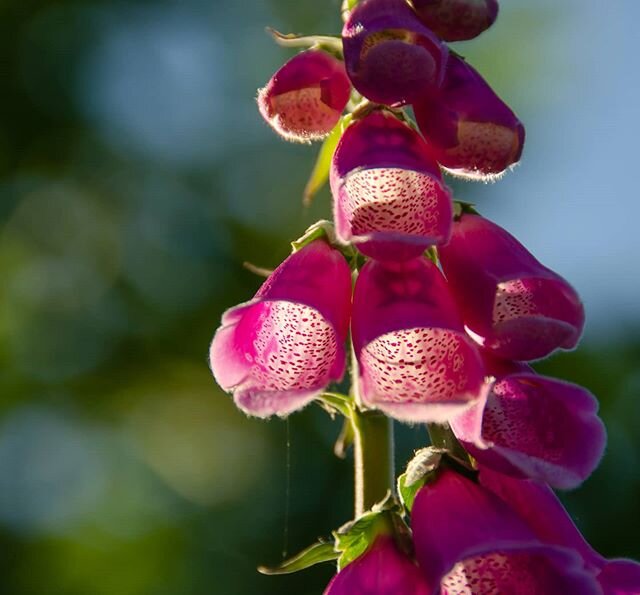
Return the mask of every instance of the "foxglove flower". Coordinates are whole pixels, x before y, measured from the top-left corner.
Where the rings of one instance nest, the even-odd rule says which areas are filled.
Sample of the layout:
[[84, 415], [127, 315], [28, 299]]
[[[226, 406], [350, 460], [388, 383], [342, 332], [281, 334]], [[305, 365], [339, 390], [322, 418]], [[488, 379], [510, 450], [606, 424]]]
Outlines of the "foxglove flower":
[[487, 375], [495, 378], [485, 401], [479, 403], [450, 422], [456, 436], [475, 459], [482, 465], [517, 477], [539, 479], [557, 488], [568, 489], [576, 487], [590, 475], [596, 467], [604, 451], [606, 440], [604, 425], [597, 415], [598, 402], [586, 389], [570, 383], [538, 375], [526, 364], [500, 361], [485, 352], [484, 362]]
[[416, 564], [398, 549], [391, 535], [379, 535], [367, 551], [340, 571], [333, 579], [323, 594], [326, 595], [430, 595], [430, 591]]
[[452, 471], [443, 470], [434, 482], [421, 487], [414, 501], [412, 512], [412, 525], [416, 557], [433, 595], [471, 593], [475, 595], [504, 594], [533, 595], [589, 595], [602, 593], [593, 575], [586, 569], [581, 555], [570, 547], [551, 543], [537, 537], [524, 521], [492, 492]]
[[363, 95], [372, 101], [389, 105], [400, 105], [412, 103], [441, 84], [449, 51], [432, 32], [420, 22], [405, 0], [362, 0], [350, 14], [342, 32], [344, 55], [347, 72], [355, 88]]
[[480, 478], [481, 484], [498, 496], [522, 519], [526, 522], [537, 538], [547, 543], [572, 549], [580, 555], [586, 568], [595, 575], [602, 588], [603, 595], [638, 595], [640, 591], [640, 563], [626, 559], [607, 560], [594, 550], [585, 540], [556, 496], [548, 486], [529, 480], [517, 480], [481, 467]]
[[295, 56], [282, 67], [258, 93], [258, 104], [260, 112], [266, 121], [282, 136], [288, 140], [307, 142], [324, 138], [336, 126], [349, 99], [351, 87], [343, 63], [332, 56], [320, 50], [307, 50]]
[[533, 360], [547, 356], [557, 348], [570, 349], [575, 347], [581, 335], [584, 324], [584, 310], [577, 293], [564, 279], [538, 262], [513, 236], [497, 225], [477, 215], [464, 214], [454, 224], [450, 242], [439, 249], [440, 260], [469, 332], [481, 344], [499, 357], [516, 360]]
[[479, 399], [484, 377], [483, 369], [477, 350], [466, 336], [446, 283], [437, 267], [423, 257], [402, 264], [386, 265], [370, 260], [361, 270], [355, 286], [352, 323], [352, 337], [359, 368], [360, 395], [365, 405], [377, 408], [394, 418], [409, 422], [441, 422], [460, 412]]
[[520, 159], [524, 145], [525, 133], [523, 126], [513, 112], [495, 93], [482, 77], [465, 61], [453, 55], [449, 59], [441, 91], [414, 103], [415, 116], [420, 129], [439, 163], [453, 174], [469, 178], [482, 179], [500, 174]]
[[322, 240], [316, 240], [290, 256], [273, 272], [251, 301], [235, 307], [224, 313], [221, 326], [216, 333], [210, 349], [211, 368], [218, 383], [223, 389], [233, 394], [236, 405], [248, 414], [264, 418], [274, 414], [283, 416], [306, 405], [330, 383], [341, 378], [345, 367], [344, 343], [348, 329], [350, 311], [351, 283], [350, 270], [342, 254]]
[[401, 260], [418, 256], [430, 245], [443, 243], [449, 239], [452, 222], [452, 202], [449, 189], [444, 185], [438, 165], [432, 158], [421, 136], [388, 112], [376, 111], [352, 125], [345, 131], [334, 155], [331, 172], [331, 186], [334, 199], [334, 216], [338, 238], [345, 243], [353, 242], [366, 255], [381, 259]]
[[491, 26], [497, 18], [499, 7], [497, 0], [412, 0], [412, 4], [423, 23], [445, 41], [459, 41], [468, 40], [476, 37]]

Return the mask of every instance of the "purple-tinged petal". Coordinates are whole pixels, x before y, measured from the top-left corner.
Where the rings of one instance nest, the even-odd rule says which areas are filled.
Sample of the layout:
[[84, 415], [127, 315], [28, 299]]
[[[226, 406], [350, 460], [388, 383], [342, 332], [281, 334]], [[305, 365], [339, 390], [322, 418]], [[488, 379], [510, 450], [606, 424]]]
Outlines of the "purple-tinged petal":
[[355, 88], [363, 95], [372, 101], [388, 105], [401, 105], [413, 102], [441, 85], [448, 56], [448, 50], [432, 32], [420, 22], [405, 0], [362, 0], [351, 13], [342, 31], [345, 61], [347, 72]]
[[210, 348], [210, 365], [217, 382], [226, 392], [232, 392], [237, 406], [248, 414], [266, 418], [275, 414], [283, 416], [303, 407], [322, 391], [331, 382], [341, 379], [345, 366], [344, 343], [348, 329], [351, 295], [351, 272], [341, 253], [321, 240], [317, 240], [289, 257], [276, 269], [251, 301], [231, 309], [223, 315], [222, 325], [217, 331]]
[[531, 478], [546, 482], [557, 488], [568, 489], [576, 487], [589, 476], [598, 465], [605, 448], [606, 436], [604, 425], [597, 415], [598, 402], [586, 389], [573, 384], [537, 375], [529, 368], [521, 364], [513, 367], [525, 370], [504, 373], [505, 364], [485, 353], [484, 363], [487, 375], [495, 378], [485, 402], [474, 405], [472, 409], [451, 420], [451, 426], [456, 436], [479, 463], [501, 472], [521, 478]]
[[530, 480], [518, 480], [481, 466], [480, 475], [481, 484], [499, 497], [526, 522], [528, 526], [541, 541], [575, 550], [581, 555], [587, 568], [595, 575], [602, 588], [603, 595], [640, 595], [640, 564], [631, 560], [622, 559], [606, 560], [588, 544], [552, 490], [546, 485]]
[[577, 293], [563, 278], [541, 264], [509, 233], [497, 225], [477, 215], [464, 214], [454, 223], [450, 242], [438, 250], [443, 269], [462, 314], [466, 326], [472, 337], [499, 357], [516, 360], [532, 360], [545, 357], [558, 348], [571, 349], [576, 346], [584, 327], [584, 309]]
[[640, 594], [640, 564], [632, 560], [620, 559], [615, 559], [607, 562], [600, 574], [598, 575], [598, 579], [603, 589], [604, 595], [636, 595]]
[[394, 266], [370, 260], [361, 270], [355, 286], [352, 325], [352, 336], [359, 367], [360, 395], [365, 404], [379, 409], [398, 420], [410, 422], [442, 422], [470, 406], [475, 400], [479, 399], [484, 377], [483, 367], [476, 349], [464, 332], [455, 306], [442, 275], [435, 265], [422, 257]]
[[585, 595], [602, 593], [593, 575], [586, 569], [579, 553], [567, 548], [542, 542], [503, 501], [481, 486], [451, 471], [443, 470], [435, 481], [422, 487], [415, 498], [412, 513], [412, 526], [416, 557], [434, 595], [517, 593], [521, 595], [563, 595], [567, 593]]
[[336, 125], [349, 99], [351, 87], [343, 63], [332, 56], [320, 50], [307, 50], [292, 58], [276, 72], [265, 87], [259, 90], [257, 99], [260, 112], [266, 121], [283, 137], [288, 140], [303, 142], [321, 139], [328, 135]]
[[393, 537], [386, 535], [379, 535], [373, 545], [363, 554], [340, 571], [332, 580], [323, 595], [429, 595], [430, 591], [416, 564], [405, 555], [400, 552], [395, 543]]
[[333, 157], [331, 173], [331, 186], [334, 199], [334, 215], [338, 238], [345, 243], [354, 242], [360, 251], [371, 257], [383, 260], [401, 260], [420, 256], [429, 245], [445, 243], [449, 238], [453, 218], [451, 193], [444, 183], [438, 165], [432, 158], [421, 136], [388, 112], [376, 111], [357, 122], [345, 131]]
[[412, 3], [421, 21], [442, 39], [449, 42], [467, 40], [477, 37], [494, 23], [498, 15], [499, 7], [497, 0], [412, 0]]
[[415, 103], [414, 110], [417, 122], [434, 156], [442, 166], [455, 175], [473, 179], [490, 179], [500, 174], [520, 160], [524, 144], [525, 129], [513, 112], [495, 93], [483, 78], [468, 64], [452, 54], [449, 59], [441, 90]]

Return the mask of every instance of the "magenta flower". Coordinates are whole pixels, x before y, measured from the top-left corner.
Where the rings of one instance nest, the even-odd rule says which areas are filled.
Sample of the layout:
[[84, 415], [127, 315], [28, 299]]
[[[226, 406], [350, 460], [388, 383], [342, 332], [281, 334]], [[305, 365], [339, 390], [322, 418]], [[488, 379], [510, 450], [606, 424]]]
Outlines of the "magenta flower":
[[412, 525], [416, 558], [433, 594], [462, 594], [487, 595], [491, 594], [546, 595], [594, 595], [602, 593], [593, 575], [586, 567], [578, 552], [561, 544], [550, 543], [540, 538], [499, 498], [483, 487], [451, 471], [444, 470], [435, 481], [422, 487], [415, 498], [412, 513]]
[[606, 436], [604, 425], [597, 415], [598, 402], [586, 389], [570, 383], [537, 375], [528, 365], [498, 360], [485, 352], [484, 362], [487, 375], [495, 378], [485, 402], [480, 402], [450, 422], [453, 431], [468, 451], [480, 464], [516, 477], [539, 479], [557, 488], [568, 489], [576, 487], [590, 475], [599, 463], [605, 448]]
[[334, 199], [334, 216], [338, 238], [345, 243], [353, 242], [366, 255], [380, 259], [400, 260], [419, 256], [429, 245], [445, 243], [450, 235], [453, 215], [450, 191], [443, 182], [439, 167], [430, 155], [427, 147], [420, 135], [388, 112], [378, 110], [352, 125], [345, 132], [334, 154], [331, 172], [331, 186]]
[[360, 93], [372, 101], [389, 105], [400, 105], [414, 102], [425, 93], [441, 85], [449, 51], [432, 32], [420, 22], [405, 0], [362, 0], [351, 13], [342, 31], [346, 69], [353, 84]]
[[584, 310], [577, 293], [563, 278], [541, 264], [512, 236], [499, 226], [477, 215], [463, 214], [459, 221], [454, 222], [451, 241], [439, 249], [441, 263], [468, 330], [477, 341], [500, 357], [515, 360], [532, 360], [545, 357], [558, 348], [571, 349], [575, 347], [581, 335], [584, 324]]
[[236, 405], [249, 415], [267, 417], [274, 414], [284, 416], [304, 406], [325, 389], [328, 384], [341, 378], [345, 367], [345, 341], [349, 325], [351, 293], [351, 272], [342, 254], [322, 240], [317, 240], [287, 258], [271, 275], [252, 300], [228, 310], [222, 317], [222, 325], [216, 333], [210, 348], [211, 368], [218, 384], [225, 390], [233, 393]]
[[481, 179], [498, 175], [517, 162], [521, 157], [525, 136], [524, 128], [513, 112], [495, 93], [482, 77], [468, 64], [452, 54], [448, 61], [444, 83], [439, 93], [431, 95], [413, 104], [418, 125], [439, 163], [453, 174], [470, 178]]
[[399, 551], [391, 535], [379, 535], [367, 551], [340, 571], [332, 580], [323, 595], [430, 595], [430, 591], [417, 565], [405, 555]]
[[265, 87], [259, 90], [257, 99], [260, 112], [264, 118], [278, 134], [288, 140], [307, 142], [324, 138], [336, 126], [349, 99], [351, 87], [343, 63], [332, 56], [320, 50], [310, 50], [300, 53], [284, 64], [273, 76]]
[[476, 37], [491, 26], [497, 18], [499, 7], [497, 0], [412, 0], [413, 5], [422, 22], [440, 37], [446, 41], [457, 41], [468, 40]]
[[355, 286], [352, 323], [352, 337], [359, 368], [360, 395], [365, 405], [377, 408], [394, 418], [409, 422], [441, 422], [462, 411], [480, 397], [484, 376], [481, 360], [473, 344], [466, 336], [446, 283], [437, 267], [423, 257], [397, 265], [386, 265], [370, 260], [361, 270]]
[[640, 591], [640, 563], [626, 559], [607, 560], [598, 553], [588, 544], [575, 525], [554, 493], [548, 486], [529, 480], [519, 480], [482, 468], [480, 475], [481, 484], [498, 496], [516, 513], [524, 520], [538, 539], [550, 544], [572, 549], [580, 555], [586, 568], [595, 575], [602, 588], [603, 595], [638, 595]]

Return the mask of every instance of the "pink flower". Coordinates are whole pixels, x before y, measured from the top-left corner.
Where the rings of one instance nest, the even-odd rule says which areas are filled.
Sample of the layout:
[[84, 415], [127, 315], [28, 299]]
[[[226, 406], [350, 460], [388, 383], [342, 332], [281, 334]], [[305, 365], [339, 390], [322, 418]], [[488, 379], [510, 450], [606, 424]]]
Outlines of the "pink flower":
[[405, 554], [401, 553], [390, 535], [378, 535], [367, 551], [340, 571], [333, 579], [325, 591], [323, 595], [429, 595], [430, 591], [416, 564], [409, 559]]
[[309, 50], [296, 55], [276, 72], [265, 87], [259, 90], [257, 99], [260, 112], [266, 121], [283, 137], [288, 140], [307, 142], [325, 137], [336, 126], [349, 99], [351, 87], [342, 62], [321, 50]]
[[476, 349], [465, 334], [455, 306], [445, 281], [437, 267], [423, 257], [397, 265], [386, 265], [370, 260], [361, 270], [355, 286], [352, 325], [352, 337], [359, 368], [360, 395], [365, 405], [377, 408], [400, 421], [417, 422], [444, 421], [468, 407], [479, 398], [484, 378], [483, 367]]
[[570, 546], [550, 542], [540, 537], [504, 502], [490, 491], [452, 471], [442, 470], [434, 482], [422, 487], [415, 498], [412, 513], [412, 525], [416, 557], [433, 595], [472, 594], [476, 595], [503, 594], [534, 595], [597, 595], [601, 592], [593, 574], [585, 565], [579, 553]]
[[420, 256], [429, 245], [445, 243], [450, 235], [453, 214], [450, 191], [444, 184], [438, 165], [432, 158], [421, 136], [388, 112], [378, 111], [370, 114], [346, 130], [334, 154], [331, 173], [331, 186], [334, 199], [334, 215], [338, 238], [345, 243], [354, 242], [360, 251], [369, 256], [380, 259], [400, 260]]
[[586, 568], [595, 575], [604, 595], [638, 595], [640, 591], [640, 564], [631, 560], [623, 559], [607, 560], [594, 550], [585, 540], [551, 489], [545, 485], [529, 480], [519, 480], [482, 468], [480, 474], [480, 483], [498, 496], [516, 513], [523, 519], [538, 539], [553, 545], [572, 549], [580, 555]]
[[584, 324], [584, 310], [577, 293], [563, 278], [541, 264], [512, 236], [499, 226], [477, 215], [463, 214], [459, 221], [454, 222], [450, 243], [438, 249], [442, 267], [469, 331], [480, 344], [502, 358], [516, 360], [532, 360], [545, 357], [558, 348], [571, 349], [575, 347], [581, 335]]
[[449, 51], [432, 32], [420, 22], [405, 0], [362, 0], [350, 14], [342, 32], [345, 61], [347, 72], [355, 88], [363, 95], [372, 101], [389, 105], [400, 105], [412, 102], [441, 84]]
[[482, 77], [468, 64], [456, 56], [450, 55], [441, 90], [422, 99], [414, 104], [415, 116], [420, 129], [439, 163], [453, 174], [469, 178], [482, 179], [500, 174], [520, 159], [524, 145], [525, 133], [523, 126], [513, 112], [495, 93]]
[[548, 483], [557, 488], [567, 489], [576, 487], [589, 476], [598, 465], [605, 448], [606, 436], [604, 425], [597, 415], [598, 403], [591, 393], [579, 386], [558, 380], [537, 375], [528, 365], [502, 361], [484, 353], [486, 374], [495, 378], [485, 402], [480, 403], [450, 422], [453, 431], [471, 455], [482, 465], [516, 477], [537, 479]]
[[303, 407], [326, 388], [328, 384], [341, 378], [345, 367], [345, 341], [348, 329], [351, 297], [351, 272], [342, 254], [322, 240], [317, 240], [290, 256], [276, 269], [251, 300], [225, 312], [210, 348], [211, 368], [218, 384], [225, 390], [233, 393], [236, 405], [248, 414], [264, 418], [274, 414], [283, 416]]
[[499, 7], [497, 0], [412, 0], [413, 5], [422, 22], [441, 38], [447, 41], [457, 41], [468, 40], [476, 37], [491, 26], [497, 18]]

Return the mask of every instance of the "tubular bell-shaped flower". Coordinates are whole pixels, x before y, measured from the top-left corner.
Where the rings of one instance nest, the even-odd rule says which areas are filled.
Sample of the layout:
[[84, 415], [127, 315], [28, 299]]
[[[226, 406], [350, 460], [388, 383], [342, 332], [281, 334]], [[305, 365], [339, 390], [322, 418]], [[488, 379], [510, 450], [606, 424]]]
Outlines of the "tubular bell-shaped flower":
[[323, 138], [330, 133], [337, 123], [349, 99], [351, 87], [342, 62], [321, 50], [308, 50], [298, 54], [287, 62], [273, 76], [265, 87], [259, 90], [257, 99], [260, 113], [278, 134], [288, 140], [307, 142]]
[[541, 264], [509, 233], [497, 225], [477, 215], [464, 214], [454, 224], [450, 242], [438, 250], [444, 272], [460, 309], [466, 326], [476, 340], [499, 357], [516, 360], [532, 360], [545, 357], [558, 348], [571, 349], [575, 347], [581, 335], [584, 324], [584, 310], [577, 293], [563, 278]]
[[498, 15], [499, 7], [497, 0], [410, 0], [422, 22], [445, 41], [459, 41], [468, 40], [476, 37], [491, 26], [495, 21]]
[[453, 215], [450, 191], [443, 182], [439, 167], [430, 155], [427, 147], [420, 135], [389, 112], [376, 111], [347, 128], [334, 154], [331, 171], [331, 186], [334, 199], [334, 215], [338, 238], [345, 243], [354, 242], [362, 253], [375, 258], [400, 260], [419, 256], [429, 245], [445, 243], [450, 235]]
[[481, 179], [498, 175], [520, 160], [524, 144], [525, 129], [513, 112], [495, 93], [487, 83], [472, 67], [459, 57], [451, 55], [448, 62], [444, 81], [439, 92], [430, 95], [414, 104], [415, 115], [419, 127], [439, 163], [453, 174], [470, 178]]
[[225, 390], [233, 393], [236, 405], [248, 414], [261, 417], [277, 414], [283, 416], [306, 405], [330, 383], [341, 378], [345, 367], [344, 343], [348, 329], [351, 297], [351, 277], [350, 270], [342, 254], [322, 240], [316, 240], [290, 256], [276, 269], [251, 301], [233, 308], [224, 313], [221, 326], [216, 333], [210, 348], [210, 365], [218, 384]]
[[516, 477], [539, 479], [557, 488], [568, 489], [576, 487], [590, 475], [596, 467], [604, 451], [606, 436], [604, 425], [597, 415], [598, 402], [586, 389], [570, 383], [537, 375], [527, 364], [501, 361], [484, 352], [485, 373], [495, 379], [485, 401], [479, 403], [450, 422], [455, 435], [480, 464]]
[[586, 568], [580, 554], [570, 547], [546, 542], [535, 534], [520, 517], [492, 492], [452, 471], [443, 470], [435, 480], [421, 488], [415, 499], [412, 512], [412, 526], [416, 557], [433, 595], [471, 593], [475, 595], [503, 594], [534, 595], [592, 595], [600, 594], [601, 590], [593, 574]]
[[442, 422], [463, 410], [480, 397], [484, 376], [483, 367], [476, 349], [466, 336], [446, 283], [437, 267], [423, 257], [395, 265], [370, 261], [362, 268], [355, 286], [352, 323], [352, 337], [359, 368], [359, 392], [365, 405], [377, 408], [394, 418], [409, 422]]
[[405, 0], [362, 0], [350, 14], [342, 33], [346, 69], [353, 84], [360, 93], [372, 101], [389, 105], [400, 105], [414, 102], [425, 93], [441, 85], [449, 51], [432, 32], [420, 22]]
[[340, 571], [332, 580], [323, 595], [431, 595], [428, 587], [417, 565], [398, 549], [391, 535], [379, 535], [367, 551]]
[[593, 549], [586, 541], [552, 490], [546, 485], [530, 480], [518, 480], [481, 467], [480, 476], [480, 483], [503, 500], [520, 518], [524, 520], [539, 540], [547, 543], [572, 549], [581, 556], [587, 569], [595, 575], [602, 588], [603, 595], [638, 595], [640, 591], [640, 563], [626, 559], [607, 560]]

